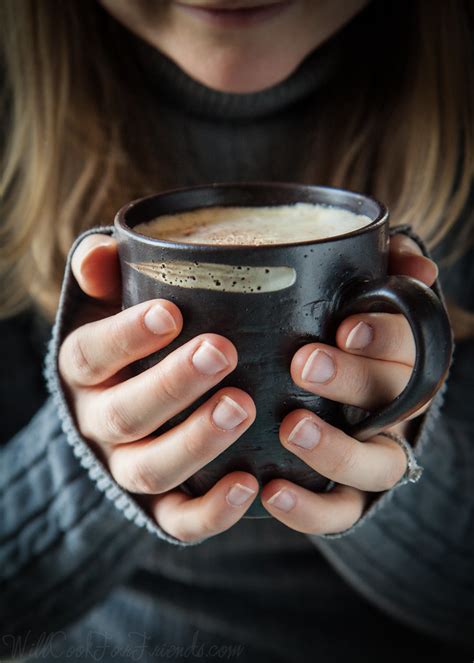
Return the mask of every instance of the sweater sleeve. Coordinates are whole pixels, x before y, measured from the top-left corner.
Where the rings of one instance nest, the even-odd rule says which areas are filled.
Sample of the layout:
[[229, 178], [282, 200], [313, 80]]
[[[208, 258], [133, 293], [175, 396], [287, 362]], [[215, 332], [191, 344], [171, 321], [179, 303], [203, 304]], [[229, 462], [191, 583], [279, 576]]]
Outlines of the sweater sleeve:
[[137, 563], [145, 542], [145, 531], [126, 519], [102, 491], [98, 490], [85, 469], [79, 463], [62, 430], [53, 398], [49, 398], [29, 423], [1, 449], [0, 496], [0, 615], [1, 632], [0, 653], [7, 652], [11, 638], [28, 634], [30, 641], [38, 634], [67, 625], [104, 597], [108, 591], [121, 582]]
[[[78, 287], [71, 274], [69, 257], [58, 311], [47, 355], [45, 372], [50, 395], [29, 422], [0, 448], [0, 654], [8, 654], [14, 637], [28, 635], [29, 647], [37, 635], [68, 625], [101, 600], [136, 568], [146, 551], [160, 539], [178, 546], [193, 545], [197, 543], [184, 543], [169, 535], [152, 520], [133, 497], [120, 488], [81, 438], [68, 408], [57, 370], [57, 355], [73, 309], [78, 300], [74, 289]], [[2, 392], [6, 393], [9, 382], [16, 395], [1, 400], [2, 419], [18, 420], [18, 412], [8, 413], [9, 404], [29, 397], [34, 376], [27, 373], [28, 366], [35, 358], [27, 356], [26, 346], [12, 343], [11, 377], [2, 374]], [[23, 365], [26, 372], [21, 382], [15, 382], [14, 371], [21, 371]]]
[[[383, 610], [405, 622], [435, 636], [474, 647], [472, 625], [474, 621], [474, 416], [472, 407], [474, 352], [473, 339], [457, 343], [448, 379], [435, 397], [429, 409], [422, 417], [413, 446], [419, 462], [424, 469], [421, 479], [415, 484], [400, 485], [379, 495], [355, 525], [340, 534], [308, 537], [352, 586]], [[442, 298], [438, 282], [436, 289]]]
[[435, 411], [427, 415], [419, 434], [416, 446], [419, 462], [425, 469], [419, 483], [405, 485], [386, 493], [363, 523], [339, 538], [309, 537], [317, 547], [352, 586], [385, 611], [401, 620], [433, 635], [473, 647], [474, 597], [474, 419], [472, 407], [474, 352], [474, 342], [458, 344], [442, 407], [439, 396]]

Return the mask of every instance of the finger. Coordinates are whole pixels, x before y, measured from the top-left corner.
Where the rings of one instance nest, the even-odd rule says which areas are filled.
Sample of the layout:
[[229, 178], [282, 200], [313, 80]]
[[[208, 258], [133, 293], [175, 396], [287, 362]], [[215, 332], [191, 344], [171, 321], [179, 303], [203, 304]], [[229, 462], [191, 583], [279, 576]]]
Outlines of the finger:
[[243, 472], [232, 472], [221, 479], [206, 493], [202, 496], [193, 498], [186, 495], [179, 488], [159, 496], [151, 500], [151, 511], [159, 525], [168, 533], [183, 542], [196, 542], [218, 534], [228, 529], [242, 517], [251, 505], [257, 494], [259, 487], [257, 480], [253, 475]]
[[84, 238], [79, 244], [73, 254], [71, 261], [71, 267], [73, 274], [82, 290], [91, 297], [102, 300], [115, 302], [120, 301], [121, 293], [121, 279], [116, 240], [109, 236], [98, 234], [92, 234]]
[[311, 412], [303, 409], [291, 412], [283, 421], [280, 427], [280, 438], [282, 445], [319, 473], [332, 480], [365, 491], [382, 491], [393, 487], [405, 473], [407, 464], [406, 455], [397, 443], [384, 436], [376, 436], [365, 442], [360, 442], [327, 423]]
[[157, 437], [115, 447], [109, 457], [108, 462], [112, 473], [117, 482], [132, 493], [159, 494], [174, 488], [182, 483], [215, 458], [240, 437], [251, 425], [255, 419], [255, 406], [250, 396], [241, 390], [234, 388], [221, 389], [179, 425]]
[[[432, 403], [434, 399], [432, 398], [426, 403], [421, 407], [405, 417], [402, 421], [395, 424], [388, 429], [392, 432], [398, 433], [404, 437], [407, 437], [407, 432], [411, 430], [412, 420], [416, 419], [425, 413], [430, 408]], [[412, 432], [408, 434], [409, 438], [413, 438], [415, 433]]]
[[98, 394], [95, 390], [90, 390], [76, 403], [76, 412], [85, 421], [86, 436], [95, 441], [110, 444], [119, 444], [137, 440], [150, 434], [175, 415], [182, 411], [219, 382], [237, 366], [237, 352], [234, 345], [226, 338], [215, 334], [204, 334], [194, 338], [172, 352], [157, 364], [140, 374], [107, 389]]
[[400, 394], [407, 384], [413, 369], [403, 364], [352, 355], [331, 346], [316, 343], [304, 346], [295, 353], [290, 367], [292, 379], [303, 389], [334, 401], [370, 410], [390, 402]]
[[81, 386], [91, 386], [100, 384], [134, 361], [144, 357], [166, 346], [181, 333], [183, 321], [180, 311], [176, 305], [164, 299], [157, 299], [145, 302], [129, 308], [109, 317], [82, 325], [67, 337], [61, 347], [59, 355], [59, 367], [62, 377], [70, 384]]
[[363, 492], [348, 486], [338, 485], [329, 493], [315, 493], [283, 479], [275, 479], [270, 482], [262, 489], [261, 500], [264, 507], [277, 519], [289, 527], [299, 532], [318, 535], [341, 532], [355, 524], [362, 514], [366, 503], [366, 496]]
[[351, 315], [343, 321], [337, 330], [336, 341], [339, 348], [353, 354], [376, 359], [400, 363], [411, 367], [415, 364], [416, 352], [414, 338], [409, 323], [403, 315], [397, 314], [375, 313]]
[[424, 256], [419, 246], [415, 241], [403, 234], [397, 234], [390, 239], [389, 252], [389, 273], [410, 276], [419, 280], [429, 286], [433, 285], [438, 275], [438, 269], [436, 263]]

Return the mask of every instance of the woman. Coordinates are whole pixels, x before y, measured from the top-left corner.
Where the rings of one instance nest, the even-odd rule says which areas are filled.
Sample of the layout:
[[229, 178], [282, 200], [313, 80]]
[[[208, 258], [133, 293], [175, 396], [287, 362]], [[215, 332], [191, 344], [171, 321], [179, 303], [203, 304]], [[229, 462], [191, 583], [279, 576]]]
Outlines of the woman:
[[[472, 266], [468, 249], [473, 171], [471, 37], [472, 3], [335, 1], [251, 2], [134, 2], [127, 0], [75, 3], [2, 0], [0, 6], [5, 85], [2, 187], [2, 268], [9, 287], [4, 291], [2, 406], [4, 442], [2, 465], [2, 648], [11, 656], [71, 657], [107, 660], [234, 657], [243, 660], [395, 660], [405, 653], [435, 660], [471, 660], [473, 647], [472, 416], [469, 399], [472, 388]], [[176, 487], [191, 471], [189, 453], [199, 467], [236, 440], [256, 417], [252, 397], [237, 388], [219, 391], [194, 415], [164, 443], [140, 444], [156, 428], [157, 419], [196, 399], [234, 369], [239, 349], [219, 334], [205, 334], [177, 349], [156, 372], [152, 399], [143, 382], [131, 409], [127, 365], [171, 342], [184, 324], [177, 305], [160, 299], [120, 313], [116, 242], [106, 235], [90, 234], [78, 245], [67, 268], [74, 277], [57, 302], [67, 253], [79, 231], [111, 221], [116, 210], [127, 201], [172, 186], [241, 179], [317, 182], [372, 193], [389, 205], [394, 224], [409, 223], [444, 261], [440, 278], [449, 297], [458, 347], [448, 383], [423, 412], [361, 445], [305, 410], [294, 411], [280, 424], [281, 443], [338, 485], [330, 494], [316, 495], [280, 478], [268, 483], [257, 497], [257, 479], [245, 471], [228, 474], [200, 499], [189, 499]], [[292, 379], [310, 392], [365, 409], [393, 398], [407, 383], [415, 352], [406, 321], [398, 315], [369, 314], [349, 317], [338, 329], [337, 348], [311, 343], [298, 350], [291, 364]], [[438, 290], [437, 268], [416, 236], [393, 234], [390, 271], [415, 276]], [[403, 448], [401, 434], [412, 445], [425, 474], [415, 485], [403, 485], [411, 453]], [[58, 315], [48, 360], [49, 399], [41, 381], [41, 367], [52, 320]], [[255, 498], [274, 516], [266, 520], [241, 519]], [[211, 418], [221, 395], [228, 397], [217, 421]], [[198, 442], [190, 448], [186, 432], [194, 424]]]

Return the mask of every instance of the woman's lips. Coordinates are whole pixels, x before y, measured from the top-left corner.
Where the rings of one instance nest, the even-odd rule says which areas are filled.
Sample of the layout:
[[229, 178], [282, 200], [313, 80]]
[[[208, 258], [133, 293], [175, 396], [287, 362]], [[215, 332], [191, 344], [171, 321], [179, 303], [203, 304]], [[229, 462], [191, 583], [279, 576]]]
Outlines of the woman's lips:
[[284, 0], [282, 1], [264, 5], [262, 4], [251, 7], [245, 7], [233, 9], [218, 9], [205, 7], [197, 5], [190, 5], [177, 2], [175, 3], [180, 9], [197, 18], [217, 27], [230, 27], [230, 28], [251, 26], [260, 23], [273, 17], [287, 9], [293, 2], [293, 0]]

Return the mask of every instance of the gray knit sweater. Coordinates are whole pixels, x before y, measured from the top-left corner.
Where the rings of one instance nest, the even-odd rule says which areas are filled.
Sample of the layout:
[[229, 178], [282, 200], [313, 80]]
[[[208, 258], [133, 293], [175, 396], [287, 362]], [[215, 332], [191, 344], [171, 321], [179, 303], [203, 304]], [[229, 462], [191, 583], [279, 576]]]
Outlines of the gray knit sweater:
[[[474, 342], [459, 342], [448, 382], [422, 419], [414, 446], [425, 474], [417, 484], [402, 486], [380, 495], [356, 525], [339, 536], [309, 536], [290, 530], [274, 519], [258, 520], [244, 519], [223, 534], [195, 544], [182, 544], [159, 528], [142, 510], [132, 495], [120, 488], [77, 431], [62, 391], [56, 367], [59, 344], [80, 297], [67, 263], [60, 305], [46, 360], [47, 395], [41, 377], [48, 327], [30, 313], [0, 324], [2, 373], [0, 385], [2, 428], [8, 433], [0, 450], [0, 654], [46, 660], [195, 660], [234, 659], [246, 661], [391, 661], [409, 653], [423, 660], [471, 660], [474, 644], [474, 416], [472, 407]], [[166, 172], [166, 187], [238, 179], [298, 180], [306, 164], [312, 104], [324, 93], [325, 84], [338, 60], [327, 48], [310, 56], [285, 82], [256, 94], [236, 95], [215, 92], [193, 81], [162, 55], [136, 37], [129, 35], [150, 116], [150, 140], [156, 140], [160, 177]], [[474, 274], [472, 254], [441, 274], [439, 282], [465, 306], [473, 305]]]

